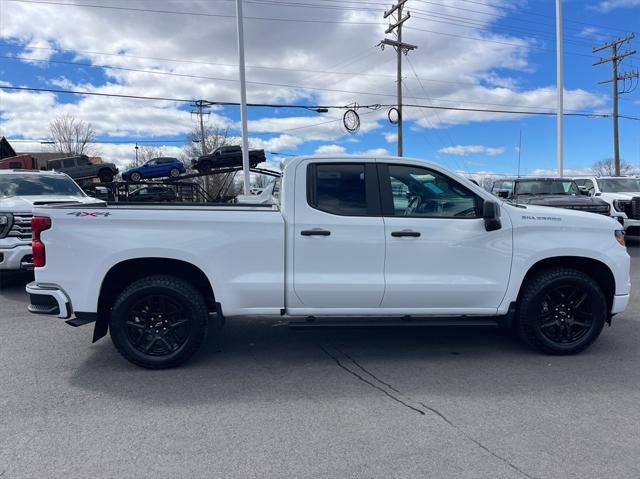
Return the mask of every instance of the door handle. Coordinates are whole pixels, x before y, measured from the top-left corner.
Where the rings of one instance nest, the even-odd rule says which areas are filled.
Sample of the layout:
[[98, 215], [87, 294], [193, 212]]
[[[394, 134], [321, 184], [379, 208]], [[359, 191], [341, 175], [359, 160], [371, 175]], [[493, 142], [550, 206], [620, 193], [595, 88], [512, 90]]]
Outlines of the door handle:
[[302, 236], [330, 236], [331, 232], [328, 230], [318, 228], [314, 229], [308, 230], [302, 230], [301, 233]]
[[393, 237], [420, 237], [421, 233], [416, 231], [408, 230], [404, 230], [400, 231], [395, 231], [391, 233], [392, 238]]

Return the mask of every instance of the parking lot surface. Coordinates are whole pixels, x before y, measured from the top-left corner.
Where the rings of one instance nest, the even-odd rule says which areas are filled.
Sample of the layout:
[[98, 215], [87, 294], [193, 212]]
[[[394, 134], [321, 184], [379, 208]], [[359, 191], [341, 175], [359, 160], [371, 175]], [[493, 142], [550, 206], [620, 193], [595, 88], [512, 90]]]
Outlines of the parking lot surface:
[[[152, 371], [137, 368], [120, 357], [108, 339], [91, 345], [92, 326], [72, 329], [59, 319], [29, 315], [23, 277], [0, 289], [0, 478], [66, 477], [71, 478], [102, 477], [278, 477], [367, 478], [454, 477], [477, 478], [640, 477], [640, 319], [640, 291], [634, 289], [630, 306], [586, 353], [570, 357], [551, 357], [532, 352], [505, 334], [492, 329], [393, 329], [292, 331], [283, 323], [249, 318], [227, 321], [221, 353], [212, 339], [187, 366], [172, 370]], [[640, 242], [629, 238], [634, 286], [640, 283]]]

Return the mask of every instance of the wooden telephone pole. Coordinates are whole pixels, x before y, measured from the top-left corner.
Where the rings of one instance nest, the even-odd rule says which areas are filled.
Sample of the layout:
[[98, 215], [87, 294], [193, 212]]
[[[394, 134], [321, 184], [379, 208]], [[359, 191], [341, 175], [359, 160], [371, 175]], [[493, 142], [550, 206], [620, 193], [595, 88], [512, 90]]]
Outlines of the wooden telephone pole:
[[612, 62], [613, 74], [612, 78], [598, 82], [599, 84], [603, 84], [611, 82], [613, 85], [613, 129], [614, 155], [615, 175], [619, 177], [620, 173], [619, 139], [618, 126], [618, 99], [619, 95], [618, 82], [622, 80], [638, 78], [638, 73], [629, 73], [619, 76], [618, 71], [619, 61], [628, 56], [635, 54], [636, 50], [626, 50], [619, 53], [618, 46], [635, 38], [635, 34], [631, 33], [623, 37], [604, 44], [591, 50], [594, 53], [611, 48], [611, 56], [607, 58], [602, 58], [593, 64], [594, 66], [610, 62]]
[[397, 110], [398, 114], [397, 125], [397, 156], [403, 157], [403, 125], [402, 102], [402, 54], [407, 54], [408, 52], [417, 48], [417, 46], [402, 42], [402, 26], [404, 22], [410, 18], [410, 11], [403, 18], [403, 9], [407, 0], [400, 0], [397, 4], [393, 5], [392, 8], [384, 13], [384, 18], [392, 17], [390, 25], [385, 32], [386, 35], [395, 31], [396, 36], [396, 40], [384, 38], [380, 43], [383, 49], [385, 45], [393, 46], [397, 53]]

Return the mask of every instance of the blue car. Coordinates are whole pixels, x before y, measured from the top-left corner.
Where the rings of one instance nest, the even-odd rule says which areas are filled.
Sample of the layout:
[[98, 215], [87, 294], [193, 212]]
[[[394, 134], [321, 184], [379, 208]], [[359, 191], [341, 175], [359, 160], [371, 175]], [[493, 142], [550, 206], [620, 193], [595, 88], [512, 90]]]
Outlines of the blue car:
[[168, 157], [161, 157], [159, 158], [153, 158], [142, 165], [138, 167], [127, 170], [122, 175], [123, 180], [137, 182], [142, 179], [168, 177], [174, 178], [186, 172], [184, 164], [176, 158]]

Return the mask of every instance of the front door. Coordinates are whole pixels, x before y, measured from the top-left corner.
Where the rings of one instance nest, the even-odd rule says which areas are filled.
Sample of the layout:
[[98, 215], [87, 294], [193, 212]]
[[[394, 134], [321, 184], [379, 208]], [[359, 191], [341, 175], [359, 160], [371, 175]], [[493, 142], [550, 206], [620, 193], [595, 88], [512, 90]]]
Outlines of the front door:
[[385, 225], [386, 253], [385, 269], [386, 287], [382, 308], [413, 308], [413, 314], [493, 314], [505, 295], [510, 272], [512, 253], [512, 234], [509, 219], [503, 214], [501, 230], [486, 232], [481, 212], [484, 200], [465, 185], [439, 171], [409, 164], [393, 164], [379, 163], [379, 171], [383, 212]]
[[295, 294], [302, 308], [324, 309], [324, 314], [357, 313], [379, 308], [384, 292], [384, 261], [385, 249], [384, 226], [380, 211], [376, 163], [323, 163], [304, 162], [299, 165], [296, 172], [296, 192], [294, 232], [293, 273]]

